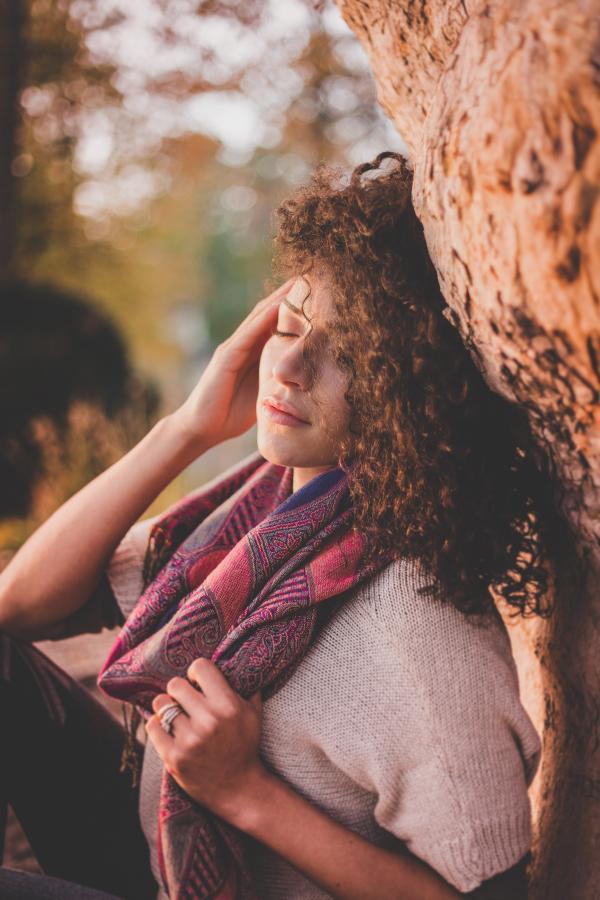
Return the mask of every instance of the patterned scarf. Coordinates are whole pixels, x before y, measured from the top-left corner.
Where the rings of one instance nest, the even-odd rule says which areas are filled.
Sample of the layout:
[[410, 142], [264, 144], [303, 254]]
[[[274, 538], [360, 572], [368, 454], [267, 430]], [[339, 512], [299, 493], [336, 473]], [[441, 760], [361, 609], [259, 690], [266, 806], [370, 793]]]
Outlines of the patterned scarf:
[[[153, 713], [151, 702], [173, 676], [185, 677], [190, 663], [199, 656], [211, 658], [239, 694], [246, 699], [258, 690], [266, 700], [291, 676], [316, 635], [324, 615], [343, 600], [342, 594], [373, 574], [383, 563], [360, 564], [366, 544], [360, 533], [351, 531], [352, 509], [345, 472], [337, 467], [321, 473], [296, 492], [292, 492], [293, 469], [268, 463], [257, 452], [219, 478], [173, 504], [151, 528], [143, 569], [144, 590], [103, 664], [96, 683], [106, 693], [134, 706], [122, 764], [130, 765], [136, 730], [142, 716], [146, 719]], [[165, 892], [174, 900], [209, 898], [217, 900], [255, 900], [244, 834], [193, 800], [164, 769], [159, 803], [158, 858]], [[133, 753], [134, 786], [139, 772], [139, 758]]]

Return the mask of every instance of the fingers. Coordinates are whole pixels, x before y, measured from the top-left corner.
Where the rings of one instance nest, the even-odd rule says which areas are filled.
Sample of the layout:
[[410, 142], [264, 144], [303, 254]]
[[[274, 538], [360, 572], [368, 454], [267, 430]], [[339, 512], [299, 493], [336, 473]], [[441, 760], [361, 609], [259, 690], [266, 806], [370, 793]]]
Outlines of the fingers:
[[[155, 696], [152, 702], [154, 713], [145, 724], [146, 731], [152, 734], [154, 743], [166, 744], [176, 736], [179, 738], [187, 736], [193, 733], [188, 710], [184, 705], [184, 701], [180, 701], [170, 694], [162, 693]], [[168, 706], [173, 705], [175, 699], [182, 708], [183, 712], [177, 715], [171, 722], [171, 734], [167, 733], [162, 726], [160, 722], [160, 714], [163, 709]]]
[[200, 689], [210, 703], [217, 705], [221, 702], [226, 704], [239, 700], [239, 695], [230, 685], [226, 678], [215, 663], [204, 657], [199, 657], [192, 662], [188, 668], [187, 675], [191, 682]]
[[281, 299], [291, 288], [291, 287], [296, 280], [297, 276], [292, 276], [283, 284], [274, 290], [272, 293], [262, 300], [257, 305], [261, 303], [269, 303], [277, 299]]
[[261, 316], [275, 305], [279, 303], [284, 296], [289, 292], [297, 276], [293, 276], [266, 297], [257, 302], [253, 308], [238, 327], [238, 329], [254, 320], [256, 318]]
[[264, 342], [277, 319], [278, 310], [282, 295], [281, 296], [251, 313], [237, 328], [230, 337], [224, 343], [229, 348], [249, 353], [254, 349], [261, 349]]
[[157, 695], [152, 702], [153, 708], [157, 711], [157, 703], [161, 709], [168, 702], [163, 698], [167, 697], [169, 702], [176, 700], [191, 717], [202, 715], [203, 711], [206, 707], [206, 700], [200, 692], [189, 683], [186, 679], [176, 676], [168, 681], [166, 687], [167, 695], [163, 694]]
[[190, 717], [202, 719], [212, 710], [231, 711], [240, 699], [236, 691], [232, 689], [225, 677], [214, 663], [207, 658], [201, 657], [193, 661], [187, 670], [188, 680], [177, 675], [167, 682], [166, 689], [167, 693], [158, 694], [152, 701], [152, 706], [156, 713], [175, 699]]
[[188, 712], [183, 699], [179, 699], [170, 693], [165, 693], [163, 694], [157, 694], [152, 703], [152, 708], [156, 714], [158, 716], [165, 707], [169, 706], [173, 706], [175, 700], [183, 710], [183, 715], [187, 716]]
[[217, 349], [219, 353], [226, 361], [226, 368], [239, 373], [246, 366], [256, 362], [276, 322], [279, 305], [282, 299], [288, 292], [296, 278], [290, 278], [267, 297], [258, 302], [251, 311], [229, 337], [221, 343]]
[[[152, 742], [161, 758], [164, 759], [165, 755], [170, 749], [173, 740], [173, 736], [168, 734], [162, 727], [160, 723], [157, 715], [152, 715], [145, 723], [145, 729]], [[178, 716], [177, 718], [182, 718]]]

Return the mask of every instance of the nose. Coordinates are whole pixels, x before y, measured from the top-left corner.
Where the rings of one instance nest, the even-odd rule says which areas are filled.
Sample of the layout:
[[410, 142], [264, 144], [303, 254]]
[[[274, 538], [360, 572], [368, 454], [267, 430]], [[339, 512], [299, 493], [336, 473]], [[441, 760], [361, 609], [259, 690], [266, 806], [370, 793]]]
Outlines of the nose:
[[310, 362], [305, 347], [306, 337], [292, 340], [272, 366], [272, 376], [282, 384], [292, 384], [304, 391], [308, 390], [311, 380]]

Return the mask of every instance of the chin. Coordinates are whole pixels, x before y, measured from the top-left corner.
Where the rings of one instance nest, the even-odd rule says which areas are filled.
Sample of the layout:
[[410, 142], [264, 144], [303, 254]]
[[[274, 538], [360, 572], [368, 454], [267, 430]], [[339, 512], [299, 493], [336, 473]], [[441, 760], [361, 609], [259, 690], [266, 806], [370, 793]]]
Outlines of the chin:
[[258, 441], [258, 451], [267, 461], [275, 465], [295, 467], [301, 465], [298, 461], [300, 454], [292, 448], [281, 446], [279, 442], [267, 441]]
[[323, 465], [319, 458], [319, 454], [315, 453], [311, 448], [298, 446], [298, 443], [285, 436], [270, 432], [264, 433], [260, 428], [257, 437], [257, 447], [260, 454], [269, 462], [275, 465], [297, 468], [309, 468]]

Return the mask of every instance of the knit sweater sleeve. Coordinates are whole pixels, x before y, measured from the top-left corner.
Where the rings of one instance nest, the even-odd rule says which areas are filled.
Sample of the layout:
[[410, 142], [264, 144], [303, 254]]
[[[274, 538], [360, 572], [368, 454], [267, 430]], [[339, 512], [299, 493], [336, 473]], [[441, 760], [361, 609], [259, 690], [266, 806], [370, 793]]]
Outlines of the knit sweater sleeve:
[[127, 532], [113, 553], [107, 565], [105, 573], [121, 613], [125, 619], [129, 616], [141, 595], [143, 588], [143, 578], [142, 573], [146, 549], [151, 528], [159, 516], [154, 516], [136, 522]]
[[375, 794], [374, 816], [379, 825], [403, 841], [410, 851], [429, 864], [460, 892], [472, 891], [484, 881], [516, 864], [531, 849], [531, 812], [528, 788], [539, 764], [541, 740], [519, 698], [518, 677], [505, 626], [498, 615], [480, 626], [452, 605], [418, 595], [415, 589], [427, 580], [407, 562], [391, 568], [373, 588], [363, 607], [378, 633], [381, 662], [375, 665], [373, 683], [367, 698], [361, 697], [363, 712], [377, 725], [357, 740], [351, 754], [337, 752], [337, 743], [329, 748], [334, 761]]

